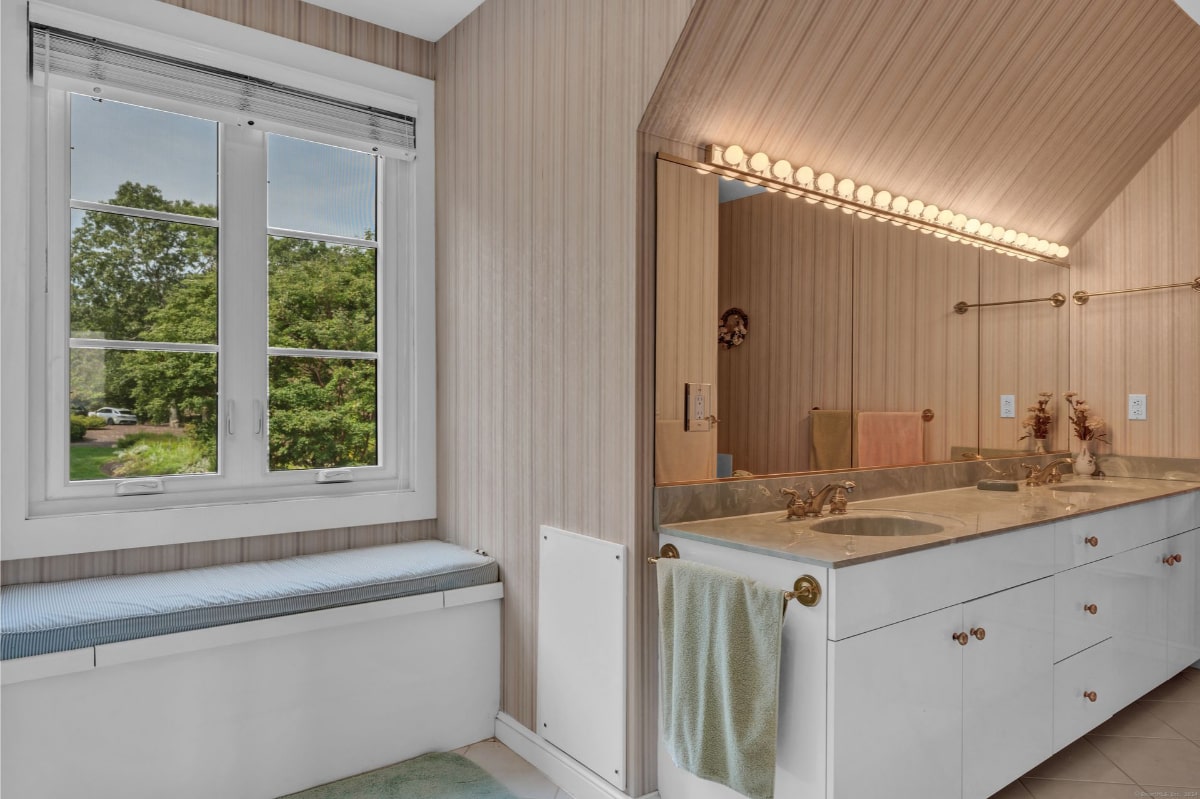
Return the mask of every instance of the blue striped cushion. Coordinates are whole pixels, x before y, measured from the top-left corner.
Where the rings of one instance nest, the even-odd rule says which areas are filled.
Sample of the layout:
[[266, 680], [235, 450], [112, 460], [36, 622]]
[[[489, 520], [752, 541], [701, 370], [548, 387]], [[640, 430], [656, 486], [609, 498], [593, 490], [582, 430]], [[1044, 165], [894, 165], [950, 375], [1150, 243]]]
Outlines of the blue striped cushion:
[[377, 600], [460, 588], [495, 582], [499, 575], [495, 560], [438, 540], [405, 543], [322, 553], [270, 561], [243, 563], [167, 572], [5, 586], [0, 589], [0, 659], [15, 658]]

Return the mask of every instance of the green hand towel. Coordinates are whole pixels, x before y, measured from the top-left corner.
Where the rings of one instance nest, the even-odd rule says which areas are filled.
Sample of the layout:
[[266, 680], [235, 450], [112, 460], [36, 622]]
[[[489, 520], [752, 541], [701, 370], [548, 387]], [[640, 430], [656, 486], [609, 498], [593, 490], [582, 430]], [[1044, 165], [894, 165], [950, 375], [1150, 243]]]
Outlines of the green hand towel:
[[737, 574], [676, 558], [657, 560], [660, 621], [660, 667], [663, 740], [673, 761], [679, 767], [705, 779], [720, 783], [752, 799], [773, 799], [775, 773], [778, 701], [783, 605], [782, 592]]

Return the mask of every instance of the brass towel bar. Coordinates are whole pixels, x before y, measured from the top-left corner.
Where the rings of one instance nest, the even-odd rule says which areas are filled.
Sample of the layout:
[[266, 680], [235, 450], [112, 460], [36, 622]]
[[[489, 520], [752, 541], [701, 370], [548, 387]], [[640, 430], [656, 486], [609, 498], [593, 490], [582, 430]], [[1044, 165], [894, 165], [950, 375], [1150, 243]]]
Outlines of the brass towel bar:
[[954, 311], [958, 314], [965, 314], [969, 308], [976, 307], [988, 307], [1006, 305], [1042, 302], [1048, 302], [1054, 307], [1060, 307], [1066, 303], [1066, 296], [1057, 292], [1049, 297], [1018, 300], [968, 304], [964, 301], [957, 302], [954, 307]]
[[[930, 422], [936, 417], [932, 409], [926, 408], [921, 412], [921, 417], [924, 422]], [[822, 410], [819, 406], [814, 406], [811, 410], [817, 411]], [[654, 562], [656, 559], [652, 558], [650, 562]]]
[[1170, 284], [1163, 284], [1143, 287], [1095, 292], [1089, 292], [1081, 290], [1074, 292], [1072, 299], [1076, 305], [1085, 305], [1091, 297], [1111, 295], [1172, 288], [1189, 287], [1200, 293], [1200, 277], [1196, 277], [1193, 281], [1189, 281]]
[[[786, 613], [786, 602], [794, 600], [807, 607], [816, 606], [820, 601], [822, 594], [822, 589], [819, 582], [810, 575], [803, 575], [795, 580], [792, 591], [782, 591], [785, 602], [784, 613]], [[661, 547], [659, 556], [648, 557], [647, 562], [652, 565], [663, 559], [679, 559], [680, 555], [676, 546], [669, 543]]]
[[[1190, 281], [1133, 288], [1094, 292], [1079, 290], [1072, 294], [1072, 300], [1077, 305], [1084, 305], [1093, 297], [1175, 288], [1188, 287], [1200, 293], [1200, 277]], [[965, 314], [969, 308], [986, 307], [1041, 302], [1048, 302], [1054, 307], [1062, 307], [1066, 301], [1066, 296], [1058, 292], [1046, 298], [1039, 298], [971, 304], [964, 301], [957, 302], [953, 309], [958, 314]]]

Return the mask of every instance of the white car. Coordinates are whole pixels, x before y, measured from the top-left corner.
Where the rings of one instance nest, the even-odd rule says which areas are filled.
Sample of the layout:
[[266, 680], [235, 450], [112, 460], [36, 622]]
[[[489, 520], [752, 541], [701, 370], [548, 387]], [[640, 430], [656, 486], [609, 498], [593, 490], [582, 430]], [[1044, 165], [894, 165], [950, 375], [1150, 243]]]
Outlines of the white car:
[[107, 424], [128, 424], [133, 425], [138, 423], [138, 419], [132, 411], [122, 408], [106, 407], [102, 407], [94, 411], [89, 412], [88, 416], [104, 418]]

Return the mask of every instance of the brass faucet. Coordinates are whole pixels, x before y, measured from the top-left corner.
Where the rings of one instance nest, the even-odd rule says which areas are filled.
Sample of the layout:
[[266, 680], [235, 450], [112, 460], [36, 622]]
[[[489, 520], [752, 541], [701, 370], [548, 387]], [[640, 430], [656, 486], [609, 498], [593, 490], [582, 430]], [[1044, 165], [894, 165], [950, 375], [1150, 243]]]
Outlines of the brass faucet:
[[1021, 468], [1027, 469], [1026, 486], [1040, 486], [1046, 484], [1061, 483], [1061, 475], [1057, 467], [1064, 465], [1071, 465], [1075, 462], [1069, 457], [1059, 457], [1040, 467], [1033, 465], [1022, 463]]
[[814, 492], [811, 486], [807, 487], [807, 497], [802, 496], [799, 490], [786, 488], [780, 489], [781, 495], [790, 496], [787, 508], [789, 518], [820, 517], [825, 504], [829, 504], [831, 513], [839, 515], [847, 512], [848, 499], [846, 495], [856, 490], [856, 484], [850, 480], [826, 484], [819, 492]]

